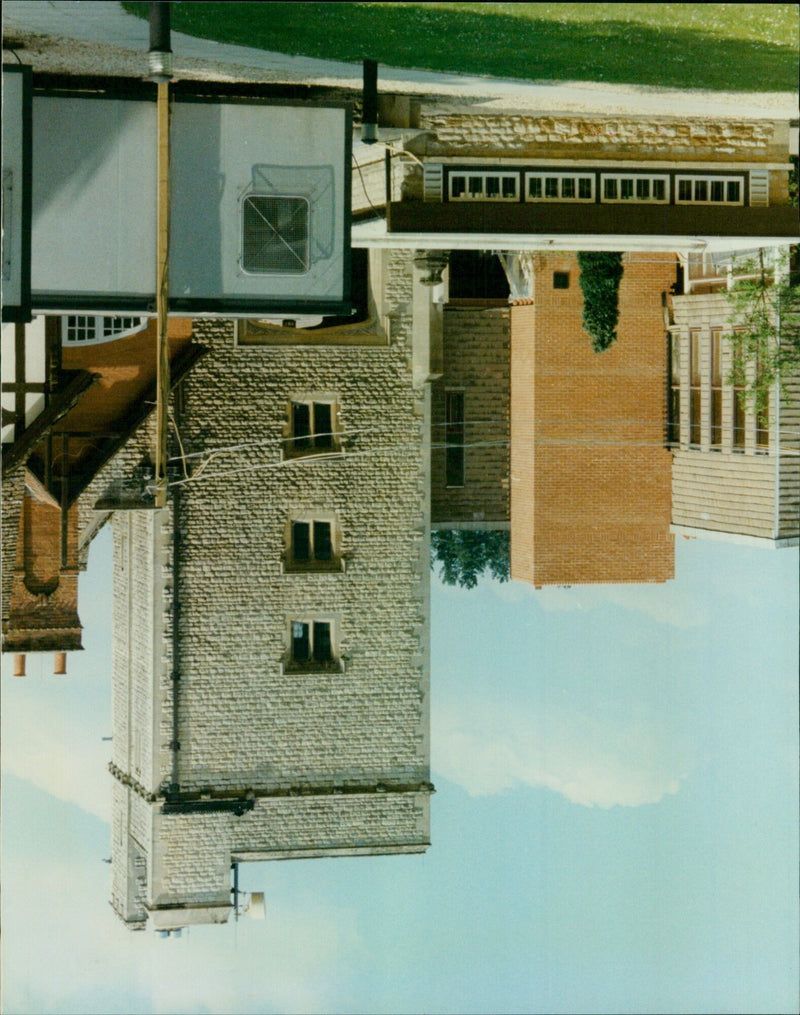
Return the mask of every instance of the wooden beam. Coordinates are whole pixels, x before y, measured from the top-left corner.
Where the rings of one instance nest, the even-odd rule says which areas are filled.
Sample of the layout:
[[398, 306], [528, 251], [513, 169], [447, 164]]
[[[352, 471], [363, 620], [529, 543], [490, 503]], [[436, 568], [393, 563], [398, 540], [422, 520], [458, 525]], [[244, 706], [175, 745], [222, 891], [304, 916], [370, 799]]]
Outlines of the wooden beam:
[[169, 163], [169, 82], [159, 82], [157, 105], [157, 173], [157, 270], [156, 287], [157, 329], [157, 376], [156, 409], [157, 416], [155, 460], [155, 500], [157, 508], [166, 506], [167, 484], [167, 454], [168, 406], [170, 389], [169, 372], [169, 347], [167, 330], [168, 320], [168, 273]]
[[79, 401], [86, 390], [99, 379], [99, 375], [94, 375], [86, 371], [77, 371], [65, 387], [53, 397], [49, 405], [33, 422], [12, 445], [4, 445], [2, 456], [2, 471], [3, 477], [24, 459], [37, 443], [51, 432], [56, 423], [68, 413]]

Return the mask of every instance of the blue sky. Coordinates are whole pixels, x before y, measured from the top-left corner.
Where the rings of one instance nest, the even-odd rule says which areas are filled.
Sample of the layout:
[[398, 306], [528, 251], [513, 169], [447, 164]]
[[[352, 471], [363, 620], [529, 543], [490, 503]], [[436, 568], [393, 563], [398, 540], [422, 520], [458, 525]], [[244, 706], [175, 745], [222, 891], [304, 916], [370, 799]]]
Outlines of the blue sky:
[[110, 778], [106, 770], [109, 726], [110, 540], [106, 531], [96, 539], [81, 594], [87, 652], [71, 658], [68, 678], [49, 676], [51, 659], [30, 659], [26, 681], [3, 674], [3, 906], [4, 1012], [491, 1012], [792, 1011], [798, 1006], [797, 549], [774, 551], [707, 542], [677, 540], [675, 581], [665, 585], [540, 590], [488, 582], [471, 592], [432, 585], [432, 846], [427, 855], [242, 865], [242, 888], [266, 892], [266, 920], [193, 930], [176, 940], [126, 932], [108, 906]]

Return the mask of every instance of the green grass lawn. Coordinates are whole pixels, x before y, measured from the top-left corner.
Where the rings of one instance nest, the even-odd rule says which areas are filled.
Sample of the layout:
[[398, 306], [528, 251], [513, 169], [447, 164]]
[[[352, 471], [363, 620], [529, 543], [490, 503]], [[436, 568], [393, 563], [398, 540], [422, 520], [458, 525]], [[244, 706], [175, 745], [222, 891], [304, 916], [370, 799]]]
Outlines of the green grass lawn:
[[[731, 91], [787, 91], [797, 89], [800, 21], [797, 4], [588, 3], [254, 3], [172, 3], [172, 29], [198, 37], [285, 53], [352, 62], [372, 57], [385, 65], [540, 81], [575, 80]], [[146, 18], [148, 3], [125, 2], [123, 8]]]

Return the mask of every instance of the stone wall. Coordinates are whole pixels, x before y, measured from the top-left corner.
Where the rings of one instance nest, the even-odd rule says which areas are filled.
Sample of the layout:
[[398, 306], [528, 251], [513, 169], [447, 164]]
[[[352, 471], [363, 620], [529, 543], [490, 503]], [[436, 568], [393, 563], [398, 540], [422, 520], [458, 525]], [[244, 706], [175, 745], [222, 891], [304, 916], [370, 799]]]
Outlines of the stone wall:
[[709, 160], [788, 161], [788, 123], [762, 120], [724, 120], [700, 117], [691, 118], [595, 116], [550, 116], [516, 113], [475, 114], [423, 107], [420, 126], [435, 135], [427, 140], [424, 154], [428, 157], [488, 157], [495, 155], [518, 158], [612, 158], [635, 155], [640, 158]]

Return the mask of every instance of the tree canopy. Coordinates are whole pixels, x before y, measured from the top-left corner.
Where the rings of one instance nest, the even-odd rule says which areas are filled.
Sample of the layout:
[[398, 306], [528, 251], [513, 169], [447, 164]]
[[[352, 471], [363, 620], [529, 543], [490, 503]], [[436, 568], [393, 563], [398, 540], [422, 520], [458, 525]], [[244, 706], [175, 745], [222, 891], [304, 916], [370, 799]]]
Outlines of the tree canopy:
[[444, 583], [470, 589], [476, 586], [480, 577], [487, 574], [503, 583], [509, 579], [510, 555], [510, 540], [508, 531], [471, 530], [446, 529], [431, 532], [431, 569], [440, 564], [439, 576]]
[[733, 367], [727, 381], [742, 389], [745, 397], [759, 413], [768, 406], [770, 391], [777, 382], [783, 386], [788, 375], [800, 369], [800, 285], [796, 271], [792, 271], [787, 254], [777, 254], [777, 280], [775, 258], [770, 262], [762, 248], [755, 259], [735, 264], [736, 273], [747, 276], [738, 279], [726, 293], [731, 308]]

